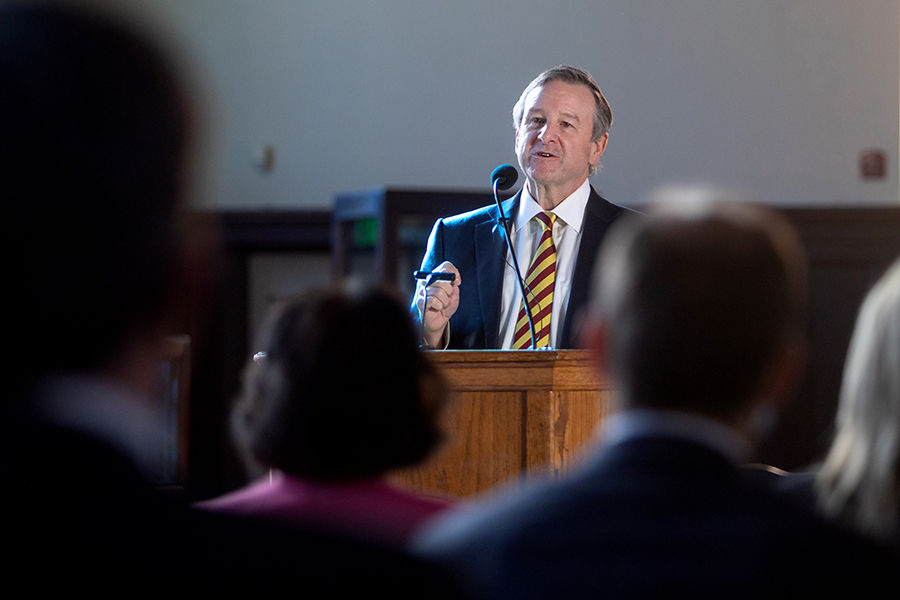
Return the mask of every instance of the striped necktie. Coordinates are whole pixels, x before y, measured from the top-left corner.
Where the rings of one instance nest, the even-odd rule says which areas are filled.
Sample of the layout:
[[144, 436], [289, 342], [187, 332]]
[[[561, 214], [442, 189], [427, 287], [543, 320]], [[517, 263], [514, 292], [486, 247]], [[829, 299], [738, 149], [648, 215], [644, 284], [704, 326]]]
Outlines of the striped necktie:
[[[542, 225], [542, 234], [526, 277], [526, 292], [531, 310], [537, 342], [536, 349], [550, 346], [552, 307], [556, 274], [557, 250], [552, 236], [553, 226], [557, 215], [549, 212], [541, 212], [534, 217]], [[520, 302], [520, 308], [513, 339], [513, 349], [525, 349], [531, 347], [531, 335], [524, 304]]]

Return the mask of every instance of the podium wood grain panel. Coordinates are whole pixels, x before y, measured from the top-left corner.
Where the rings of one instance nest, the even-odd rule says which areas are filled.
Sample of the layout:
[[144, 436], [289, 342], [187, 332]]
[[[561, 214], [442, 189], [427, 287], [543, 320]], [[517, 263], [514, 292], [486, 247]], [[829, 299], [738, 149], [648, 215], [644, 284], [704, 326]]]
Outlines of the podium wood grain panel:
[[598, 376], [588, 353], [581, 351], [447, 351], [429, 353], [453, 391], [445, 409], [442, 422], [447, 436], [444, 445], [423, 465], [395, 473], [401, 484], [418, 491], [461, 497], [490, 494], [497, 486], [546, 472], [558, 477], [577, 464], [581, 452], [597, 433], [597, 426], [609, 411], [610, 391], [608, 383]]

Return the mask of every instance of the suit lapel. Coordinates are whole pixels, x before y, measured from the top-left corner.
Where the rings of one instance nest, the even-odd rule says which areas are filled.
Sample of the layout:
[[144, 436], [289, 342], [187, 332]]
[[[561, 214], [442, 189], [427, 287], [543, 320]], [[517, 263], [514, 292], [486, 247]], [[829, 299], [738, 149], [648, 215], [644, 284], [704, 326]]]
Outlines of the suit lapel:
[[598, 195], [592, 186], [585, 214], [582, 237], [572, 279], [572, 284], [561, 343], [562, 348], [578, 348], [577, 339], [571, 339], [578, 333], [577, 328], [587, 299], [599, 249], [607, 229], [613, 219], [620, 214], [621, 209], [611, 204]]
[[[475, 229], [475, 247], [480, 307], [484, 326], [485, 348], [499, 348], [499, 324], [504, 270], [507, 254], [507, 249], [503, 231], [499, 221], [499, 211], [495, 206], [490, 211], [491, 219], [477, 225]], [[502, 203], [507, 217], [514, 216], [521, 191], [512, 198]]]

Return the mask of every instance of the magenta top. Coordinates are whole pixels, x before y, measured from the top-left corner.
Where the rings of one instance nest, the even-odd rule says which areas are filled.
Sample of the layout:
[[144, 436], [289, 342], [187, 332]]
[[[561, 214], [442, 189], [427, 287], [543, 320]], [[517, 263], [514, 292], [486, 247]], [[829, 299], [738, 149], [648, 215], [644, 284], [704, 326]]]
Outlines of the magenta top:
[[306, 525], [397, 545], [405, 545], [422, 522], [436, 513], [450, 506], [450, 501], [442, 498], [415, 494], [398, 489], [382, 479], [346, 482], [318, 482], [305, 480], [274, 471], [271, 480], [266, 478], [217, 498], [197, 503], [197, 507], [205, 510], [273, 520], [288, 524]]

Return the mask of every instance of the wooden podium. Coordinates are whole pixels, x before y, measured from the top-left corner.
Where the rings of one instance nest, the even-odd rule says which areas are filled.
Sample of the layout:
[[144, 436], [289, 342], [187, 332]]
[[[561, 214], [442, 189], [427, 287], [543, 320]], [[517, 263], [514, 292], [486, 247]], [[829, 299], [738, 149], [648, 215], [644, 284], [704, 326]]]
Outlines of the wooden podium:
[[430, 352], [428, 357], [436, 363], [453, 391], [444, 412], [445, 443], [423, 465], [398, 472], [396, 478], [401, 484], [418, 491], [460, 497], [490, 494], [494, 486], [541, 473], [562, 474], [578, 462], [580, 451], [597, 433], [597, 426], [608, 413], [610, 405], [610, 385], [599, 377], [588, 353], [577, 350], [559, 351], [450, 351]]

